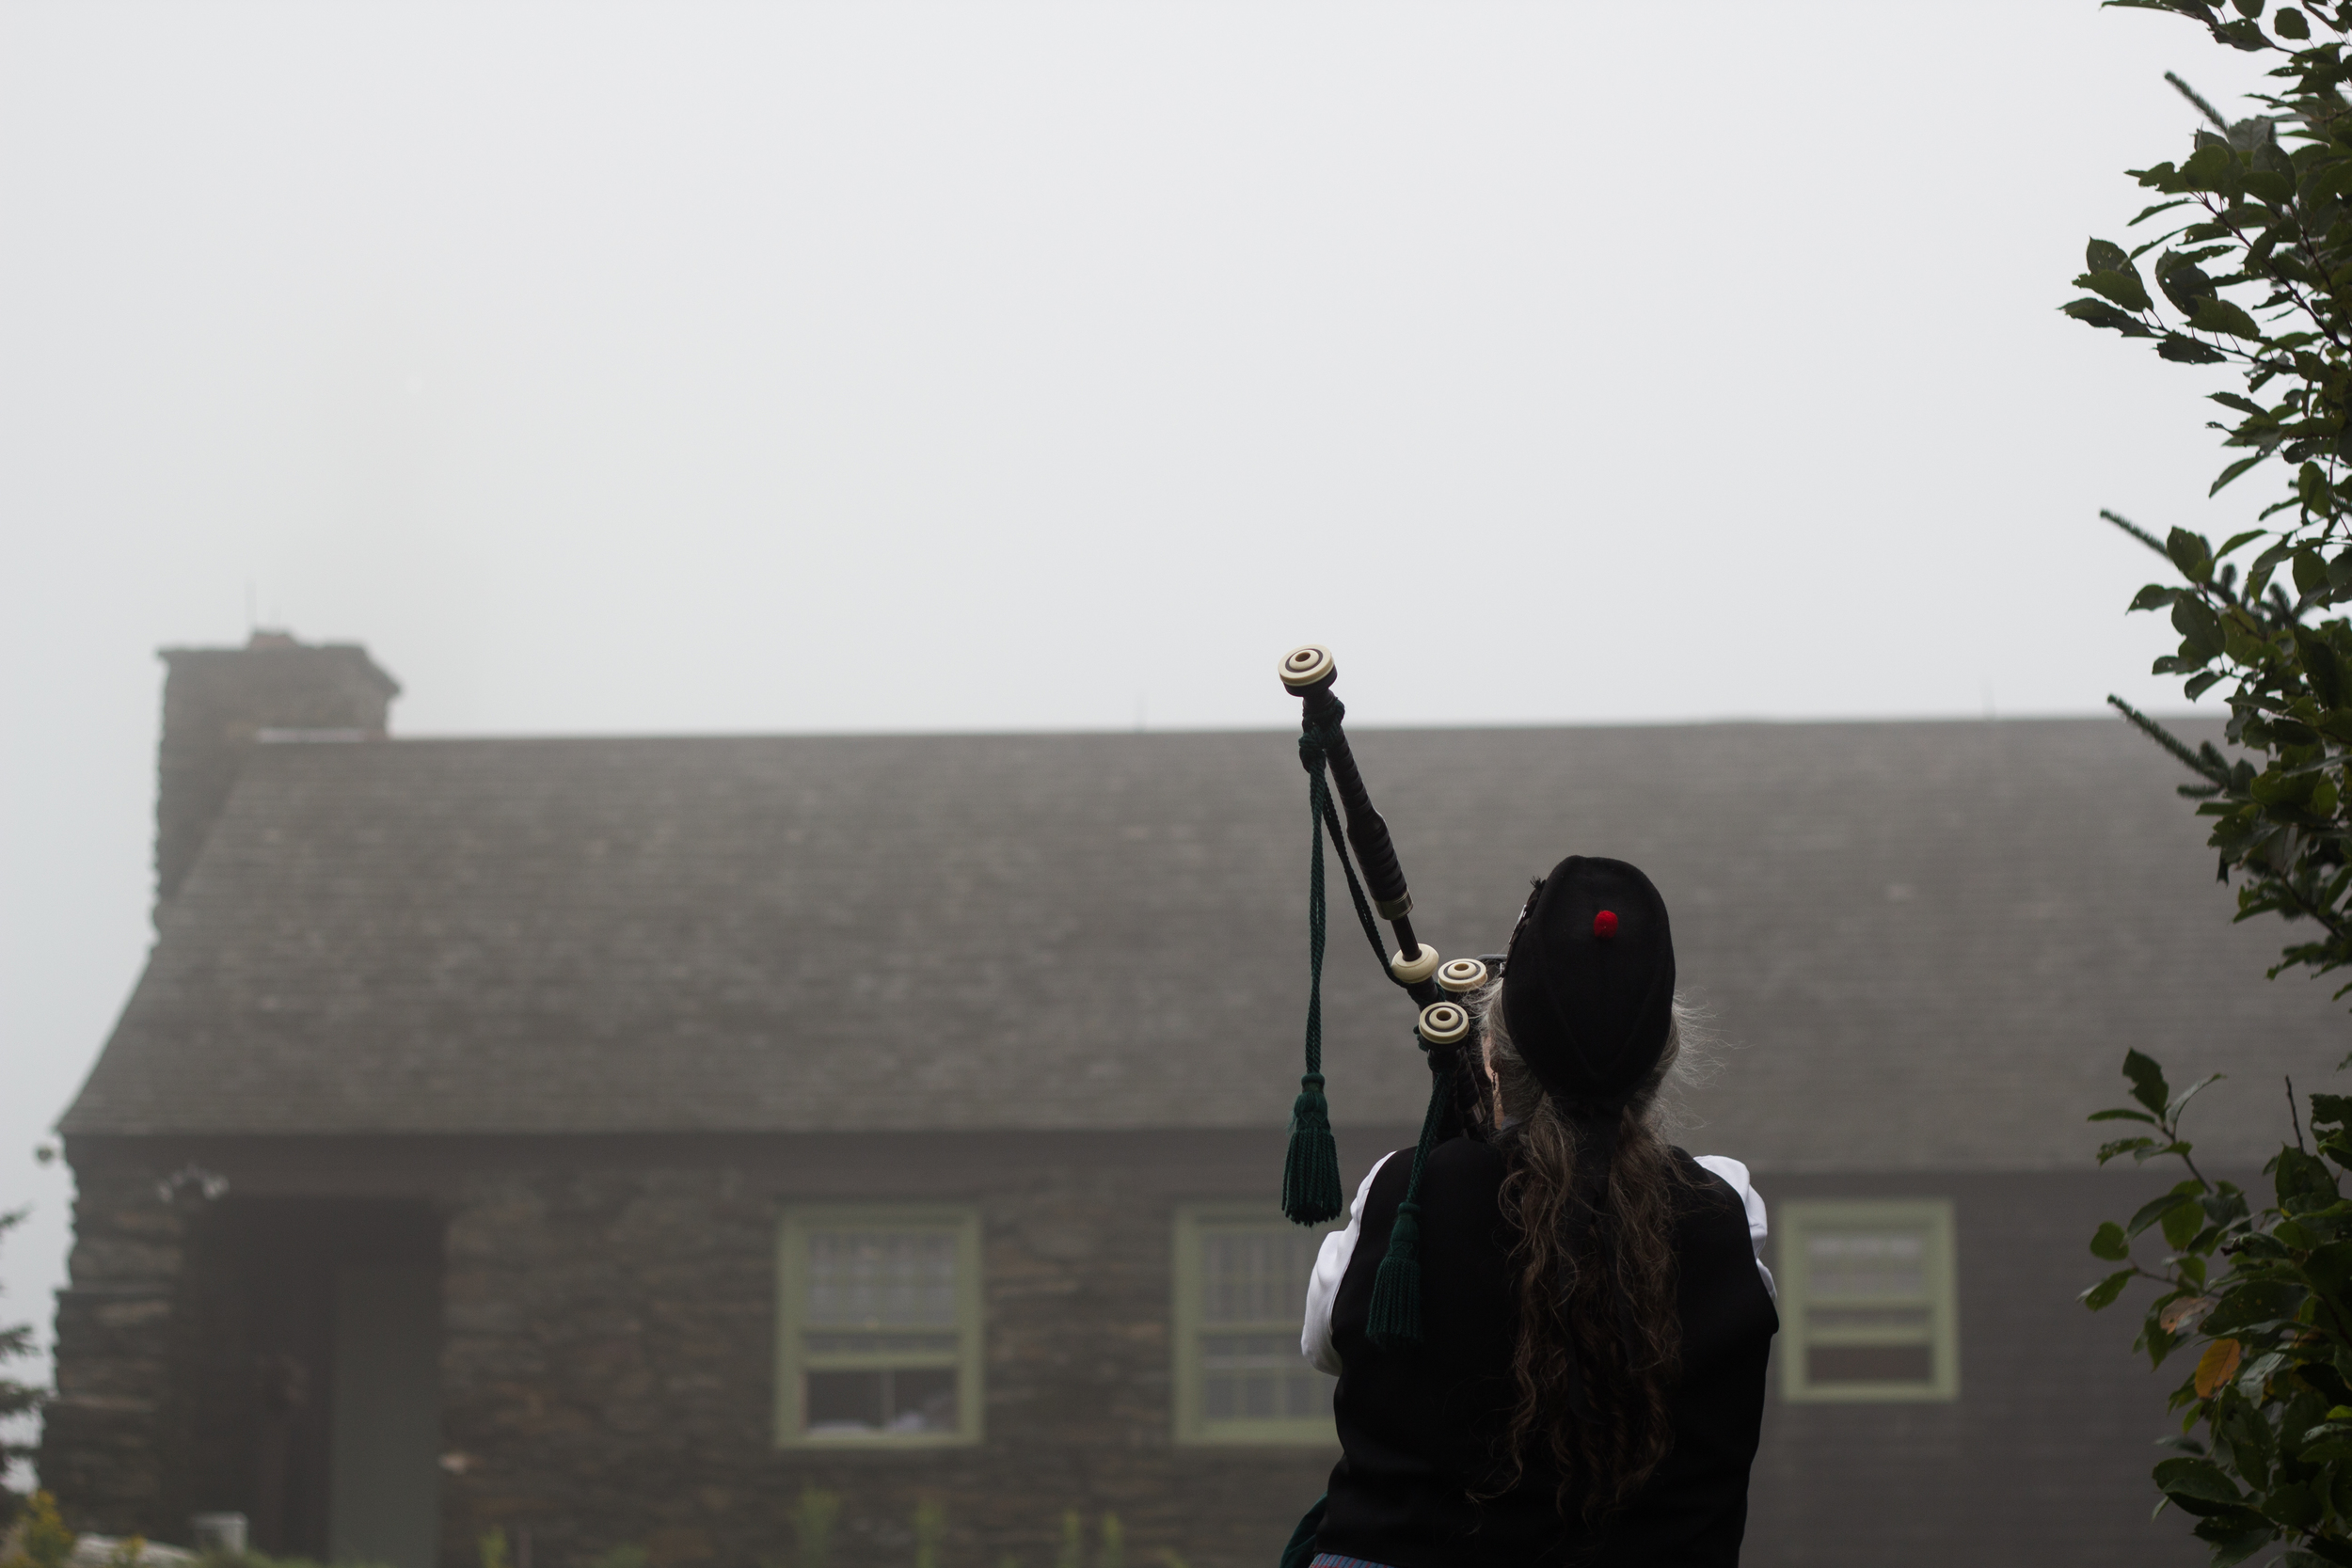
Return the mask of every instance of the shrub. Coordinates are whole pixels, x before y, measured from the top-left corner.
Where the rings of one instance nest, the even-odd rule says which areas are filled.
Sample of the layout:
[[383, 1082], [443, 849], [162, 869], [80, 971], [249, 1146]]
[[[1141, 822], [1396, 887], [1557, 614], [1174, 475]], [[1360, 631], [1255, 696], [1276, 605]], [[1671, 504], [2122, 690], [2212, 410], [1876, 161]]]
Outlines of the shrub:
[[55, 1497], [47, 1491], [36, 1491], [29, 1498], [19, 1525], [15, 1553], [0, 1564], [0, 1568], [61, 1568], [71, 1557], [78, 1537], [63, 1523]]
[[[2218, 427], [2232, 454], [2207, 496], [2275, 460], [2273, 499], [2221, 546], [2178, 527], [2162, 538], [2105, 515], [2169, 562], [2171, 580], [2142, 587], [2131, 609], [2166, 611], [2182, 642], [2153, 671], [2183, 677], [2191, 702], [2222, 686], [2234, 760], [2208, 742], [2193, 749], [2119, 699], [2109, 700], [2197, 776], [2180, 791], [2198, 801], [2223, 879], [2236, 881], [2239, 920], [2280, 914], [2296, 937], [2270, 971], [2325, 974], [2352, 965], [2352, 620], [2337, 610], [2352, 603], [2352, 105], [2351, 0], [2267, 8], [2263, 0], [2110, 0], [2192, 18], [2228, 49], [2282, 57], [2256, 115], [2233, 122], [2176, 76], [2169, 80], [2205, 120], [2182, 158], [2131, 172], [2153, 199], [2131, 227], [2160, 218], [2159, 234], [2134, 248], [2092, 238], [2066, 315], [2149, 344], [2168, 362], [2231, 368], [2241, 389], [2208, 394], [2233, 420]], [[2190, 1515], [2220, 1568], [2283, 1541], [2285, 1568], [2352, 1563], [2352, 1213], [2339, 1174], [2352, 1167], [2352, 1096], [2311, 1095], [2311, 1141], [2289, 1086], [2294, 1137], [2265, 1168], [2273, 1193], [2263, 1208], [2233, 1183], [2206, 1179], [2180, 1130], [2185, 1106], [2212, 1079], [2174, 1093], [2156, 1062], [2136, 1051], [2123, 1063], [2133, 1102], [2094, 1117], [2140, 1127], [2100, 1149], [2099, 1160], [2178, 1158], [2187, 1177], [2124, 1222], [2101, 1225], [2090, 1244], [2094, 1256], [2122, 1266], [2083, 1292], [2087, 1306], [2103, 1310], [2138, 1278], [2157, 1283], [2136, 1344], [2154, 1365], [2195, 1346], [2195, 1367], [2171, 1398], [2184, 1421], [2153, 1476], [2164, 1501]], [[2168, 1250], [2152, 1267], [2134, 1261], [2135, 1243], [2153, 1229]]]
[[944, 1506], [935, 1499], [926, 1498], [917, 1502], [913, 1520], [915, 1568], [939, 1568], [940, 1550], [946, 1534], [946, 1513]]
[[798, 1551], [797, 1568], [829, 1568], [832, 1538], [843, 1500], [838, 1493], [810, 1486], [801, 1493], [794, 1511], [793, 1527]]
[[[44, 1390], [0, 1375], [0, 1423], [40, 1411], [45, 1400]], [[5, 1525], [16, 1514], [20, 1500], [7, 1486], [7, 1470], [15, 1460], [30, 1456], [35, 1449], [28, 1444], [0, 1440], [0, 1525]], [[12, 1361], [29, 1358], [33, 1354], [33, 1331], [30, 1324], [0, 1325], [0, 1368]], [[0, 1212], [0, 1239], [24, 1220], [27, 1210]], [[55, 1513], [54, 1497], [50, 1506]]]

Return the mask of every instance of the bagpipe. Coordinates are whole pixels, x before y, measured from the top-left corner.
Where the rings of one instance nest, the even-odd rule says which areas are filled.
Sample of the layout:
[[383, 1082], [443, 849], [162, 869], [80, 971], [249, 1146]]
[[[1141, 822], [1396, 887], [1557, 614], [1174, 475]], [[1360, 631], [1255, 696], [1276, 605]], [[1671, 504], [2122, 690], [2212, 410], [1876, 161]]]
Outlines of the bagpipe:
[[[1286, 654], [1279, 667], [1282, 685], [1303, 704], [1299, 756], [1311, 782], [1310, 991], [1305, 1035], [1305, 1070], [1292, 1113], [1282, 1181], [1282, 1209], [1287, 1218], [1305, 1226], [1321, 1225], [1346, 1213], [1322, 1068], [1321, 987], [1327, 928], [1324, 846], [1327, 835], [1343, 872], [1356, 913], [1381, 969], [1419, 1006], [1413, 1035], [1432, 1075], [1430, 1095], [1406, 1192], [1375, 1282], [1369, 1333], [1387, 1349], [1421, 1342], [1418, 1201], [1429, 1148], [1448, 1136], [1480, 1132], [1477, 1020], [1463, 999], [1486, 986], [1489, 967], [1477, 958], [1448, 960], [1419, 940], [1410, 920], [1413, 901], [1387, 824], [1371, 800], [1343, 726], [1345, 708], [1332, 690], [1339, 672], [1330, 650], [1311, 643]], [[1398, 945], [1392, 955], [1380, 937], [1375, 917], [1390, 924]]]
[[[1375, 1279], [1367, 1333], [1386, 1350], [1420, 1344], [1419, 1194], [1430, 1148], [1449, 1135], [1477, 1132], [1476, 1018], [1463, 1000], [1487, 984], [1489, 966], [1475, 958], [1448, 960], [1419, 940], [1410, 920], [1413, 901], [1385, 819], [1373, 805], [1343, 727], [1345, 708], [1332, 690], [1339, 672], [1330, 650], [1311, 643], [1289, 652], [1279, 666], [1283, 686], [1303, 704], [1299, 755], [1310, 781], [1310, 991], [1305, 1035], [1305, 1070], [1292, 1113], [1282, 1181], [1282, 1212], [1298, 1225], [1320, 1226], [1346, 1212], [1321, 1061], [1321, 981], [1327, 927], [1324, 847], [1327, 835], [1344, 876], [1355, 911], [1383, 974], [1419, 1006], [1413, 1034], [1432, 1074], [1431, 1090], [1408, 1180]], [[1310, 1568], [1327, 1504], [1320, 1497], [1300, 1521], [1279, 1557], [1280, 1568]], [[1392, 956], [1379, 935], [1375, 918], [1389, 922], [1398, 944]]]

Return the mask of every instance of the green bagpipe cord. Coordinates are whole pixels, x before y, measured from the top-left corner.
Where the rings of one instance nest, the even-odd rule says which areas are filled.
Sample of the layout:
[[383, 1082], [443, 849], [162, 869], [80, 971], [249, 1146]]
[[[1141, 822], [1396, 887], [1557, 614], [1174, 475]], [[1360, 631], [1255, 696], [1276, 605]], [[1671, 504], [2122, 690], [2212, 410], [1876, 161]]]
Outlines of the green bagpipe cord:
[[1292, 1114], [1282, 1183], [1282, 1210], [1287, 1218], [1303, 1226], [1320, 1225], [1343, 1212], [1338, 1159], [1321, 1068], [1322, 1026], [1320, 987], [1326, 942], [1327, 913], [1323, 847], [1325, 819], [1330, 809], [1320, 735], [1311, 731], [1300, 740], [1302, 761], [1310, 772], [1311, 849], [1309, 908], [1310, 928], [1311, 989], [1305, 1036], [1305, 1070]]
[[1367, 1336], [1384, 1350], [1394, 1351], [1422, 1343], [1419, 1248], [1419, 1198], [1428, 1155], [1452, 1099], [1454, 1059], [1451, 1052], [1434, 1064], [1431, 1095], [1414, 1153], [1406, 1192], [1391, 1223], [1388, 1246], [1376, 1274], [1367, 1324]]
[[[1327, 903], [1323, 843], [1327, 831], [1348, 888], [1354, 911], [1383, 975], [1404, 988], [1390, 969], [1372, 909], [1351, 860], [1326, 774], [1326, 747], [1323, 729], [1310, 721], [1303, 728], [1299, 745], [1302, 765], [1310, 775], [1311, 837], [1310, 918], [1311, 987], [1305, 1042], [1305, 1073], [1292, 1111], [1282, 1188], [1283, 1213], [1296, 1224], [1318, 1225], [1344, 1213], [1335, 1139], [1331, 1132], [1325, 1080], [1321, 1069], [1322, 1023], [1320, 987], [1327, 931]], [[1332, 721], [1336, 726], [1345, 710], [1334, 700]]]

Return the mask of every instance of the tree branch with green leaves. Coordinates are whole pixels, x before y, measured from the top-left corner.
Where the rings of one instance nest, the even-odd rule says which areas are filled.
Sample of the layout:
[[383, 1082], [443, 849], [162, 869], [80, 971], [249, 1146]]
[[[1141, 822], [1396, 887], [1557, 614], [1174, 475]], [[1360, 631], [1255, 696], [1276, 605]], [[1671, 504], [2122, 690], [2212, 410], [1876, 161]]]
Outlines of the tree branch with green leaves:
[[[2179, 790], [2207, 822], [2220, 879], [2236, 883], [2238, 922], [2276, 914], [2297, 935], [2269, 970], [2327, 974], [2352, 965], [2352, 626], [2339, 610], [2352, 603], [2352, 1], [2271, 8], [2263, 0], [2107, 0], [2107, 4], [2187, 16], [2228, 49], [2275, 59], [2254, 114], [2233, 122], [2176, 73], [2166, 77], [2201, 116], [2184, 157], [2129, 172], [2153, 199], [2126, 227], [2153, 233], [2134, 247], [2092, 238], [2066, 315], [2152, 346], [2166, 362], [2227, 369], [2238, 386], [2206, 394], [2228, 417], [2209, 421], [2228, 455], [2205, 499], [2260, 472], [2274, 482], [2243, 528], [2218, 545], [2185, 528], [2156, 534], [2109, 512], [2101, 515], [2167, 561], [2168, 578], [2140, 588], [2129, 610], [2167, 613], [2181, 641], [2153, 671], [2180, 677], [2192, 703], [2217, 689], [2229, 711], [2222, 747], [2186, 741], [2119, 697], [2109, 702], [2193, 775]], [[2179, 1159], [2187, 1177], [2092, 1237], [2090, 1251], [2116, 1268], [2082, 1293], [2086, 1306], [2103, 1311], [2138, 1283], [2153, 1286], [2135, 1345], [2155, 1366], [2194, 1346], [2194, 1367], [2170, 1398], [2183, 1421], [2153, 1475], [2164, 1502], [2187, 1513], [2221, 1568], [2282, 1544], [2284, 1568], [2352, 1563], [2352, 1208], [2340, 1184], [2352, 1166], [2352, 1096], [2311, 1095], [2311, 1148], [2300, 1127], [2265, 1167], [2271, 1200], [2256, 1212], [2247, 1192], [2199, 1168], [2181, 1118], [2211, 1077], [2174, 1095], [2157, 1063], [2135, 1050], [2123, 1064], [2133, 1101], [2091, 1119], [2137, 1124], [2099, 1149], [2099, 1161]]]
[[2207, 394], [2233, 418], [2209, 422], [2234, 455], [2212, 482], [2209, 497], [2269, 464], [2279, 478], [2273, 499], [2221, 546], [2184, 528], [2157, 536], [2108, 512], [2105, 517], [2166, 559], [2174, 579], [2143, 586], [2129, 608], [2168, 613], [2182, 641], [2153, 672], [2181, 676], [2190, 701], [2220, 687], [2229, 710], [2226, 739], [2248, 753], [2233, 761], [2209, 743], [2191, 748], [2119, 697], [2109, 701], [2198, 775], [2181, 793], [2199, 800], [2223, 879], [2237, 879], [2240, 920], [2269, 913], [2312, 925], [2312, 938], [2286, 945], [2272, 974], [2296, 967], [2322, 974], [2352, 965], [2352, 623], [2331, 611], [2352, 601], [2352, 102], [2345, 42], [2352, 38], [2352, 3], [2266, 8], [2264, 0], [2112, 0], [2108, 3], [2191, 17], [2232, 50], [2281, 55], [2256, 114], [2232, 123], [2177, 75], [2169, 78], [2205, 118], [2185, 158], [2129, 171], [2157, 200], [2131, 221], [2160, 230], [2133, 248], [2093, 238], [2076, 285], [2091, 292], [2061, 307], [2074, 319], [2151, 343], [2166, 361], [2234, 368], [2243, 388]]

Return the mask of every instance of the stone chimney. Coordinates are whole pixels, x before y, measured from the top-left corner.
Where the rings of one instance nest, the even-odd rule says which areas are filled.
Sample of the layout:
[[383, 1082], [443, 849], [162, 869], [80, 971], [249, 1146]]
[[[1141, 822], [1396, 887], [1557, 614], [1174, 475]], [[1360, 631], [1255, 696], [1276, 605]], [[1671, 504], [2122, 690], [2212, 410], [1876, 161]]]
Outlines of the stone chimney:
[[155, 863], [158, 911], [174, 898], [225, 805], [251, 745], [264, 739], [373, 740], [386, 735], [389, 705], [401, 689], [358, 644], [304, 645], [285, 632], [255, 631], [244, 648], [178, 648], [160, 651], [167, 667], [160, 749]]

